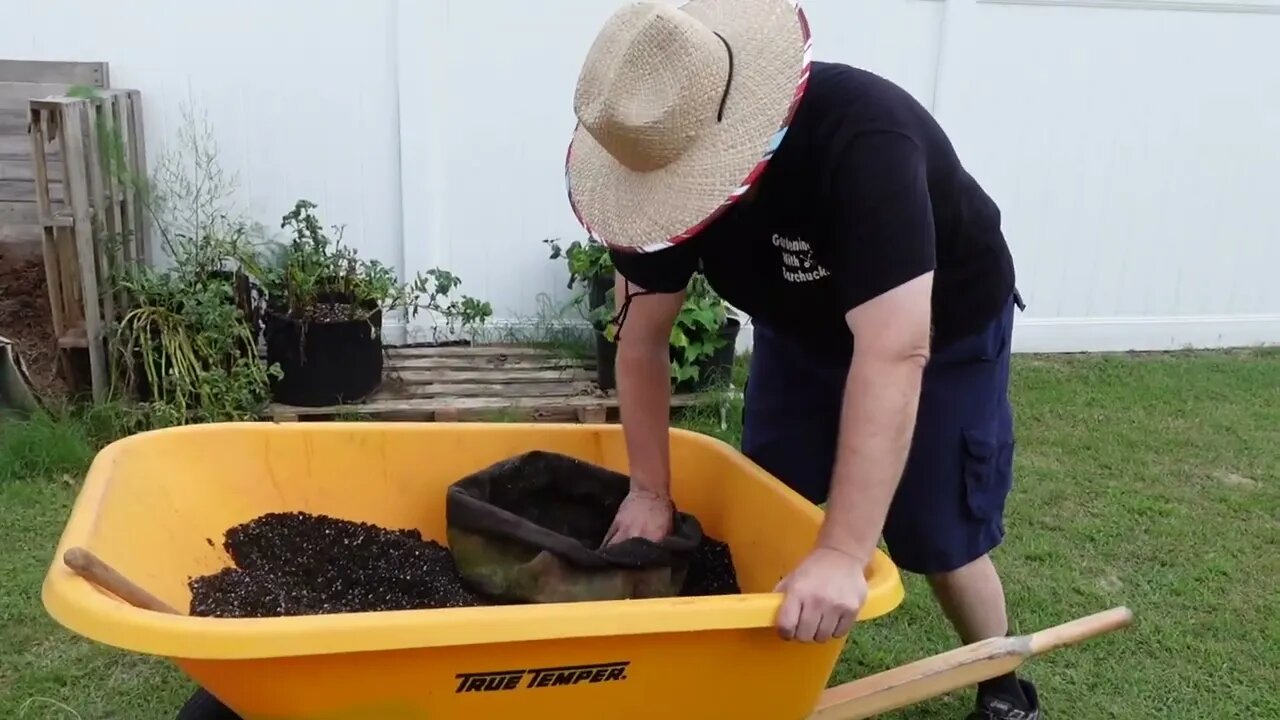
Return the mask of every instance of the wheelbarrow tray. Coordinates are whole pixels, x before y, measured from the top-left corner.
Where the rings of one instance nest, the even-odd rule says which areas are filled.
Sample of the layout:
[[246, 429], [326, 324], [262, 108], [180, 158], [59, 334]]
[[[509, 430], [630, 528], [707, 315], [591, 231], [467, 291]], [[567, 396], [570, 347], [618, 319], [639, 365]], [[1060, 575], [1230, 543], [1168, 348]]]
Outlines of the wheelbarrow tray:
[[[684, 430], [671, 432], [672, 491], [677, 505], [699, 517], [707, 533], [730, 544], [743, 595], [337, 614], [299, 617], [234, 619], [179, 616], [140, 610], [82, 580], [60, 561], [67, 548], [83, 546], [175, 608], [189, 607], [188, 580], [232, 564], [220, 546], [224, 530], [268, 512], [304, 511], [397, 528], [416, 528], [427, 538], [445, 543], [444, 500], [449, 483], [500, 460], [535, 449], [564, 453], [626, 473], [625, 439], [617, 425], [353, 423], [231, 423], [188, 426], [139, 434], [109, 445], [96, 456], [71, 513], [43, 586], [43, 604], [58, 623], [90, 639], [126, 650], [167, 658], [247, 720], [420, 720], [424, 718], [584, 718], [720, 717], [803, 718], [815, 707], [843, 643], [805, 644], [781, 641], [772, 625], [782, 597], [771, 589], [812, 548], [822, 512], [723, 442]], [[892, 611], [904, 597], [898, 570], [879, 553], [868, 568], [869, 596], [859, 618], [864, 621]]]

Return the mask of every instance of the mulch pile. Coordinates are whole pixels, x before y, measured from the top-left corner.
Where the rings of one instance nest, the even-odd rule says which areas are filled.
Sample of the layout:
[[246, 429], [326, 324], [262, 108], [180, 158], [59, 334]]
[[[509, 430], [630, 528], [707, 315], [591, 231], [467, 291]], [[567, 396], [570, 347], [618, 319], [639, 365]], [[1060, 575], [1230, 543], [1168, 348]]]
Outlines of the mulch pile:
[[8, 254], [0, 248], [0, 335], [14, 341], [37, 393], [48, 400], [63, 395], [65, 386], [58, 371], [56, 341], [52, 328], [52, 319], [42, 260]]
[[[490, 605], [495, 603], [469, 590], [456, 570], [447, 547], [423, 538], [417, 530], [389, 530], [375, 525], [298, 512], [267, 514], [228, 530], [223, 546], [236, 565], [211, 575], [194, 578], [190, 581], [192, 615], [212, 617], [270, 617]], [[693, 558], [681, 596], [736, 594], [740, 592], [728, 546], [708, 537]]]

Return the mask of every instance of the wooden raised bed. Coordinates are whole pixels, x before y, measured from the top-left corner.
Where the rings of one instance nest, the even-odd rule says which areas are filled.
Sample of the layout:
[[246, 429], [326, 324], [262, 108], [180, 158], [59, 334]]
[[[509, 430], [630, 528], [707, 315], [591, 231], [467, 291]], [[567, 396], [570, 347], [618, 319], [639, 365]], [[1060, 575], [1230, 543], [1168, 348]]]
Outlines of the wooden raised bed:
[[[486, 420], [569, 422], [606, 422], [617, 418], [617, 394], [601, 391], [595, 381], [594, 361], [570, 359], [542, 349], [510, 345], [480, 346], [388, 347], [384, 383], [372, 396], [360, 402], [324, 407], [303, 407], [273, 404], [268, 411], [275, 421], [315, 420], [357, 416], [377, 420], [443, 421]], [[687, 407], [700, 399], [695, 395], [674, 395], [671, 402], [672, 408]]]

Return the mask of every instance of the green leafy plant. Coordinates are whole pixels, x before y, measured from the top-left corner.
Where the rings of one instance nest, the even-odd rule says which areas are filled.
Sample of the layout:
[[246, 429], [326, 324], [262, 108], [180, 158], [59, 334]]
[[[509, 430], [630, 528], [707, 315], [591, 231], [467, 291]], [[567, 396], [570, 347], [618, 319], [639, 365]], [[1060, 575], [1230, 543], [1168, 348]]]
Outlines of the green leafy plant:
[[[729, 307], [714, 291], [702, 274], [695, 274], [686, 289], [686, 296], [671, 330], [671, 379], [677, 385], [699, 382], [708, 363], [728, 341], [721, 332], [731, 316]], [[571, 302], [583, 312], [587, 320], [610, 342], [614, 342], [617, 332], [614, 290], [611, 286], [615, 269], [608, 248], [593, 238], [561, 246], [559, 239], [547, 239], [543, 241], [550, 249], [550, 260], [565, 260], [569, 277], [566, 287], [576, 291]], [[593, 285], [600, 289], [593, 303], [590, 296]]]
[[562, 248], [558, 239], [550, 238], [542, 240], [550, 249], [549, 259], [554, 260], [564, 259], [568, 272], [567, 289], [576, 290], [571, 300], [571, 305], [578, 308], [586, 318], [594, 308], [590, 308], [590, 294], [594, 283], [611, 283], [615, 271], [611, 256], [607, 248], [597, 240], [589, 237], [585, 242], [577, 240]]
[[[267, 389], [270, 375], [280, 370], [266, 367], [257, 356], [257, 326], [244, 306], [243, 287], [248, 283], [243, 271], [214, 272], [203, 262], [179, 255], [173, 267], [165, 270], [139, 265], [131, 266], [116, 277], [116, 287], [130, 299], [130, 305], [113, 330], [113, 347], [119, 370], [115, 378], [126, 390], [137, 393], [160, 425], [181, 423], [252, 419], [259, 416], [269, 399]], [[208, 235], [201, 244], [202, 252], [212, 252], [223, 241]]]
[[[109, 333], [112, 363], [113, 395], [133, 396], [139, 401], [128, 406], [130, 426], [138, 429], [185, 423], [259, 418], [269, 398], [268, 379], [280, 369], [264, 366], [257, 353], [261, 297], [255, 295], [249, 271], [255, 266], [257, 227], [233, 209], [235, 178], [222, 172], [211, 127], [184, 106], [176, 143], [161, 154], [151, 179], [130, 176], [125, 170], [118, 131], [110, 126], [97, 128], [115, 160], [105, 164], [118, 180], [139, 189], [138, 198], [160, 235], [167, 262], [162, 268], [137, 261], [121, 264], [111, 276], [111, 291], [122, 298], [120, 316], [112, 322]], [[127, 234], [112, 240], [124, 243]]]
[[575, 285], [583, 286], [595, 279], [611, 276], [615, 270], [608, 250], [603, 244], [593, 238], [589, 238], [585, 241], [575, 241], [562, 248], [557, 238], [547, 238], [542, 241], [550, 248], [550, 259], [555, 260], [565, 258], [569, 273], [567, 288], [573, 289]]
[[[703, 380], [703, 371], [714, 357], [729, 341], [722, 335], [722, 330], [733, 316], [731, 309], [713, 290], [703, 275], [695, 274], [687, 285], [685, 298], [675, 319], [670, 334], [671, 362], [671, 379], [674, 384], [683, 385]], [[615, 342], [618, 330], [615, 300], [615, 289], [610, 289], [605, 296], [605, 303], [591, 310], [589, 318], [593, 326], [610, 342]]]
[[484, 324], [493, 314], [491, 303], [464, 294], [455, 300], [448, 297], [453, 290], [460, 286], [462, 280], [450, 272], [437, 267], [418, 274], [412, 282], [400, 287], [392, 306], [410, 308], [412, 318], [421, 310], [443, 317], [450, 335], [460, 329], [472, 329]]
[[443, 317], [450, 332], [483, 324], [492, 314], [491, 304], [469, 296], [453, 299], [449, 295], [461, 285], [461, 279], [450, 272], [437, 268], [420, 273], [408, 282], [400, 282], [392, 269], [379, 261], [360, 258], [356, 250], [342, 243], [343, 227], [334, 226], [330, 235], [318, 219], [315, 203], [301, 198], [282, 219], [281, 227], [289, 229], [291, 237], [287, 243], [271, 245], [256, 266], [256, 274], [262, 278], [271, 310], [304, 323], [316, 321], [367, 320], [377, 313], [404, 307], [413, 318], [422, 310]]
[[698, 274], [692, 278], [686, 291], [686, 297], [672, 327], [670, 341], [672, 352], [671, 375], [674, 382], [679, 384], [701, 381], [704, 366], [722, 348], [729, 342], [721, 332], [729, 317], [728, 305], [711, 289], [704, 276]]

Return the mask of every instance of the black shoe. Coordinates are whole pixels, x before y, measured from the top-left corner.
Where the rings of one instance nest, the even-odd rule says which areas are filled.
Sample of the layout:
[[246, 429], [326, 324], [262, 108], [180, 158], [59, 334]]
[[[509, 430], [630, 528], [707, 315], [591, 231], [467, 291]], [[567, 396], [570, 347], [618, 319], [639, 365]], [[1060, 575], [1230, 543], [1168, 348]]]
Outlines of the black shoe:
[[1027, 680], [1019, 679], [1019, 684], [1027, 701], [1027, 707], [1018, 707], [1013, 703], [997, 695], [979, 695], [977, 702], [977, 708], [965, 720], [1041, 720], [1040, 705], [1035, 686]]

